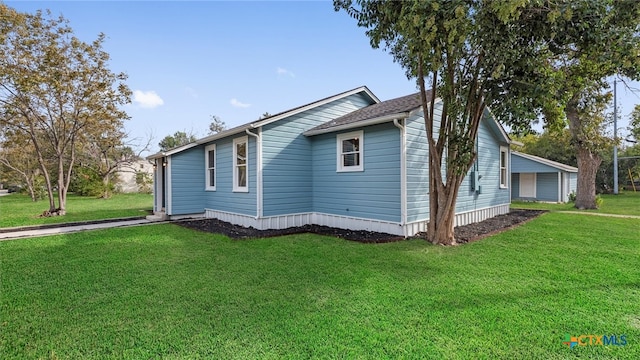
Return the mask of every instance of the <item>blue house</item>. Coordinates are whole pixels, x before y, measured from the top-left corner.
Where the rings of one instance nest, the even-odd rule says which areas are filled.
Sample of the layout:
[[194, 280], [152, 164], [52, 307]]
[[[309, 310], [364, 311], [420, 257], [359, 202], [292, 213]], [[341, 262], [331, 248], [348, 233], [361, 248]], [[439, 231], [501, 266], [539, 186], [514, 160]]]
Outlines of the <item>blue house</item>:
[[[274, 229], [313, 224], [410, 236], [425, 230], [429, 215], [428, 151], [423, 114], [418, 94], [414, 94], [382, 102], [366, 87], [360, 87], [200, 139], [193, 143], [148, 157], [155, 161], [154, 188], [154, 211], [156, 215], [172, 218], [199, 217], [214, 218], [240, 225], [263, 229]], [[508, 212], [510, 203], [509, 176], [510, 139], [488, 110], [480, 126], [478, 137], [478, 159], [463, 182], [457, 203], [456, 225], [464, 225]], [[442, 102], [436, 102], [436, 114], [441, 110]]]
[[577, 176], [578, 168], [560, 163], [544, 158], [528, 154], [512, 151], [511, 156], [511, 184], [512, 198], [521, 200], [555, 202], [563, 203], [568, 201], [571, 193], [576, 191], [577, 185]]

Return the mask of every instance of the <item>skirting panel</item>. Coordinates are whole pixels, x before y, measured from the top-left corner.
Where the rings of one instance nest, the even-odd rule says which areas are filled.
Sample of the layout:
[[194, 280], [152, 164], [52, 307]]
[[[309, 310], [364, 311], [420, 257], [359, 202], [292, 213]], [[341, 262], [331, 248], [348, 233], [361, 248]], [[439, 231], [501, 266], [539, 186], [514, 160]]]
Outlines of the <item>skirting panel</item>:
[[[454, 226], [461, 226], [482, 221], [492, 217], [508, 213], [510, 210], [509, 204], [503, 204], [492, 207], [468, 211], [466, 212], [455, 214]], [[407, 237], [413, 236], [419, 233], [427, 232], [427, 227], [428, 219], [424, 219], [407, 224], [404, 226], [405, 230], [404, 236]]]
[[[263, 230], [268, 229], [283, 229], [311, 224], [347, 229], [373, 231], [408, 237], [427, 231], [427, 220], [416, 221], [403, 226], [399, 223], [368, 219], [348, 217], [322, 213], [302, 213], [267, 217], [259, 219], [251, 216], [220, 211], [205, 208], [205, 218], [214, 218], [234, 224]], [[455, 218], [455, 226], [460, 226], [482, 221], [495, 216], [509, 213], [509, 203], [493, 207], [475, 210], [457, 214]]]
[[456, 214], [454, 226], [461, 226], [482, 221], [483, 221], [489, 218], [508, 213], [510, 210], [510, 204], [502, 204], [502, 205], [469, 211]]

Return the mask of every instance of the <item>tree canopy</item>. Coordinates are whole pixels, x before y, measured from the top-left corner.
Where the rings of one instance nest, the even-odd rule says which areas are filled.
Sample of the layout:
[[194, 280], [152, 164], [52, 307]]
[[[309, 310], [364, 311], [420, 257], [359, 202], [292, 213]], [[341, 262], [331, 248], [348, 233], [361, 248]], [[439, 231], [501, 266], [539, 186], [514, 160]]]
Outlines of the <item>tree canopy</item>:
[[194, 134], [183, 131], [177, 131], [172, 135], [168, 135], [159, 142], [159, 146], [161, 151], [165, 151], [185, 145], [196, 141], [196, 138]]
[[[99, 34], [94, 42], [86, 43], [75, 37], [67, 20], [62, 17], [53, 17], [50, 12], [20, 13], [5, 5], [0, 3], [0, 123], [5, 129], [30, 140], [48, 191], [51, 212], [65, 213], [66, 197], [73, 170], [76, 165], [81, 146], [95, 138], [118, 134], [128, 116], [120, 107], [130, 101], [131, 92], [125, 83], [127, 76], [123, 73], [114, 73], [108, 69], [109, 55], [102, 49], [105, 34]], [[54, 198], [54, 180], [59, 199], [57, 207]]]
[[[430, 220], [428, 224], [427, 236], [430, 241], [445, 244], [455, 242], [453, 230], [456, 197], [463, 178], [476, 159], [476, 142], [479, 123], [487, 108], [501, 121], [518, 130], [527, 129], [533, 121], [543, 115], [548, 124], [555, 124], [577, 113], [572, 130], [587, 123], [583, 119], [597, 114], [606, 98], [600, 92], [604, 77], [617, 73], [633, 77], [638, 55], [637, 46], [638, 2], [598, 1], [515, 1], [434, 0], [396, 1], [334, 0], [335, 10], [344, 10], [356, 20], [358, 25], [365, 28], [373, 48], [383, 46], [406, 71], [407, 77], [416, 79], [422, 100], [429, 151]], [[435, 99], [442, 100], [442, 116], [435, 119]], [[591, 123], [587, 129], [598, 128]]]

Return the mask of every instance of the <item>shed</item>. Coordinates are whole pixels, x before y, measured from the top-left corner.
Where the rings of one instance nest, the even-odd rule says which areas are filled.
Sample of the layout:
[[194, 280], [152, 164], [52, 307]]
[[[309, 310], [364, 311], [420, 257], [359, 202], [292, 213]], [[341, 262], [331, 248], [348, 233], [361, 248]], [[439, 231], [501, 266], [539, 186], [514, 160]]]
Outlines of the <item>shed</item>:
[[578, 168], [540, 157], [515, 151], [511, 151], [511, 188], [513, 200], [522, 200], [556, 202], [564, 203], [568, 201], [571, 193], [576, 191], [577, 183], [577, 176]]

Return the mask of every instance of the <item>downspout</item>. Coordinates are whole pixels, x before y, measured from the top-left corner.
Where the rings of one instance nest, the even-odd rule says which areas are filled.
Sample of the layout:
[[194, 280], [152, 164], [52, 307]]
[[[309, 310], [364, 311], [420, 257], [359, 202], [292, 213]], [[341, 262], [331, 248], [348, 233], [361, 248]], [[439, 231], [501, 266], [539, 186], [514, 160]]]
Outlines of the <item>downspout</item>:
[[263, 214], [263, 205], [262, 172], [262, 143], [261, 141], [262, 129], [260, 126], [258, 129], [258, 134], [255, 134], [249, 131], [249, 128], [245, 129], [246, 134], [255, 138], [256, 140], [256, 165], [257, 169], [256, 184], [256, 219], [262, 218]]
[[[406, 154], [405, 131], [405, 127], [399, 123], [398, 119], [396, 117], [393, 121], [394, 126], [396, 126], [400, 131], [401, 153], [401, 170], [400, 174], [401, 178], [400, 184], [401, 190], [401, 226], [406, 225], [407, 221], [407, 203], [406, 199], [407, 195], [406, 176]], [[407, 236], [406, 229], [403, 230], [405, 237]]]

